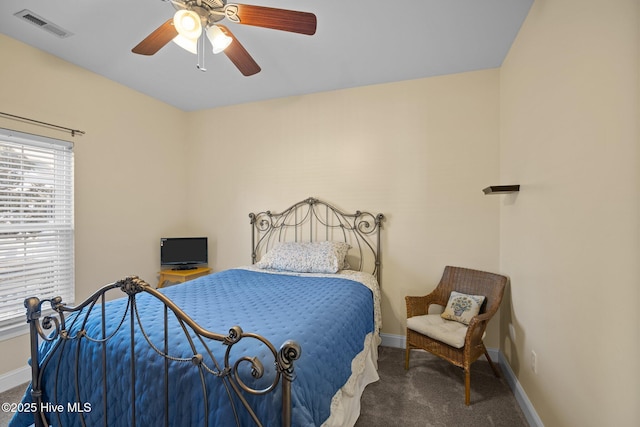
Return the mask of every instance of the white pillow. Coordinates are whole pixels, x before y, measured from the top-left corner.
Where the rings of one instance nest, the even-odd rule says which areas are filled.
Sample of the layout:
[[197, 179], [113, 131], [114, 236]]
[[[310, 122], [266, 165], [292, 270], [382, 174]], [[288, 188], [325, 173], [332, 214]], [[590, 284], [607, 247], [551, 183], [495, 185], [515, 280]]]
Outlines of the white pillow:
[[473, 295], [469, 295], [452, 291], [446, 307], [444, 311], [441, 315], [442, 319], [453, 320], [468, 325], [472, 318], [478, 314], [485, 299], [485, 296]]
[[341, 242], [322, 241], [324, 242], [282, 242], [277, 244], [263, 256], [256, 266], [263, 269], [269, 269], [281, 271], [303, 272], [310, 273], [335, 273], [340, 270], [347, 268], [345, 261], [345, 257], [350, 247], [348, 243]]

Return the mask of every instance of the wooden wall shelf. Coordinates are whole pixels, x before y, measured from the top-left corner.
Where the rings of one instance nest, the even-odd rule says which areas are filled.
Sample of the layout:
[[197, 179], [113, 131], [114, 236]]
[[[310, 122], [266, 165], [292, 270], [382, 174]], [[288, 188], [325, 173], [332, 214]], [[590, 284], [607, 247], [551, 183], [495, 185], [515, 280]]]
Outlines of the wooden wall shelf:
[[518, 192], [520, 188], [520, 185], [501, 185], [499, 186], [490, 186], [483, 189], [483, 191], [485, 195], [494, 194], [506, 194], [516, 192]]

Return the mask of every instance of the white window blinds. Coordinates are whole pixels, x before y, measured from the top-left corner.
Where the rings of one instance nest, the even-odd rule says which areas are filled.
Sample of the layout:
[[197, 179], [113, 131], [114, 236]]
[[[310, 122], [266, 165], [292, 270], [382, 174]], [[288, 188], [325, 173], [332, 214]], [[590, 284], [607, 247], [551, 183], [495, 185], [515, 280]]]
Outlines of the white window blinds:
[[5, 335], [13, 329], [26, 323], [24, 299], [35, 295], [41, 299], [62, 296], [64, 303], [74, 303], [74, 231], [73, 208], [73, 143], [0, 129], [0, 334]]

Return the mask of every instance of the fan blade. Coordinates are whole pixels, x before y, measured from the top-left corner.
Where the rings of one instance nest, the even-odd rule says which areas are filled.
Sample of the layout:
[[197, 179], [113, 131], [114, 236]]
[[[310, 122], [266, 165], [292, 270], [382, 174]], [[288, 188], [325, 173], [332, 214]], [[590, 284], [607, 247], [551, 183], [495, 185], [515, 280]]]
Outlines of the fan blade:
[[136, 46], [132, 50], [133, 53], [144, 55], [153, 55], [163, 47], [170, 41], [178, 35], [178, 33], [173, 24], [173, 19], [172, 17], [150, 34]]
[[316, 33], [317, 20], [315, 15], [311, 13], [281, 9], [251, 5], [237, 5], [237, 17], [240, 24], [256, 26], [297, 33], [308, 35], [312, 35]]
[[229, 46], [223, 51], [226, 55], [234, 64], [244, 76], [250, 76], [256, 74], [261, 71], [260, 67], [254, 60], [248, 52], [243, 46], [235, 37], [227, 27], [217, 24], [218, 27], [222, 30], [224, 34], [232, 38], [233, 40]]

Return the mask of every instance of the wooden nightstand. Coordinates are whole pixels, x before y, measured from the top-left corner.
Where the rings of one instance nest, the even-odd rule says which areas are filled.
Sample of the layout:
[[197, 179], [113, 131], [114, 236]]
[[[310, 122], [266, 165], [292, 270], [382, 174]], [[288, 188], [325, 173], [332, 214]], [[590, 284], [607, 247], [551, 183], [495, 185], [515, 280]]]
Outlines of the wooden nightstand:
[[161, 270], [159, 273], [159, 282], [157, 288], [161, 288], [164, 287], [166, 282], [170, 284], [183, 283], [190, 280], [203, 276], [207, 275], [211, 273], [212, 269], [208, 267], [200, 267], [195, 269], [183, 270], [170, 270], [172, 269]]

